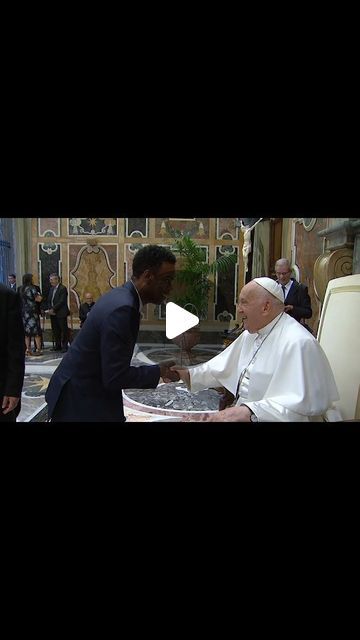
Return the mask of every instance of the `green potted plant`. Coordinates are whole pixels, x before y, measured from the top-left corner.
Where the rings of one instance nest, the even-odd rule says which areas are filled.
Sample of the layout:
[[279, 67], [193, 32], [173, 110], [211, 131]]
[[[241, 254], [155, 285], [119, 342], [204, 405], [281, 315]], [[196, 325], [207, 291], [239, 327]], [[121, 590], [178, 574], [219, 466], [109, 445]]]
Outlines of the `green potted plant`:
[[[225, 254], [216, 259], [210, 264], [206, 260], [206, 252], [186, 233], [181, 234], [177, 233], [175, 237], [175, 242], [171, 248], [174, 253], [179, 255], [177, 271], [171, 300], [191, 313], [198, 316], [200, 320], [207, 319], [209, 293], [214, 283], [210, 278], [217, 273], [225, 272], [236, 264], [236, 254]], [[188, 352], [192, 347], [200, 341], [200, 333], [198, 325], [173, 340]]]

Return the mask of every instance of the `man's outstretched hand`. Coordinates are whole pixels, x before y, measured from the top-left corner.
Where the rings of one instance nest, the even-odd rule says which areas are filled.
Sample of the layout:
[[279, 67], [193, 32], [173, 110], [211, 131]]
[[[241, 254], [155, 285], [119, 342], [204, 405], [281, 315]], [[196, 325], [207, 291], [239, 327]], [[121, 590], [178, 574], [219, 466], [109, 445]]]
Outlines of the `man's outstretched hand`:
[[161, 361], [159, 364], [160, 370], [160, 376], [165, 383], [171, 382], [175, 382], [179, 381], [180, 377], [176, 370], [170, 369], [175, 365], [175, 361], [171, 359]]

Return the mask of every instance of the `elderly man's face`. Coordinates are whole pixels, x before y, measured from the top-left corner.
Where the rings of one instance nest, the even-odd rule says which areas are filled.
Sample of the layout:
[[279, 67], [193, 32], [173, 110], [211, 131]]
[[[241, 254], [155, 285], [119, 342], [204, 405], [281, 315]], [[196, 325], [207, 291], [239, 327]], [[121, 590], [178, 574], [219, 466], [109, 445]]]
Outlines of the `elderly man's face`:
[[277, 278], [281, 285], [286, 285], [289, 281], [291, 277], [291, 270], [286, 266], [277, 266], [275, 269], [275, 273]]
[[89, 304], [91, 304], [93, 302], [93, 298], [91, 294], [86, 294], [85, 297], [85, 302]]
[[245, 329], [246, 329], [251, 333], [255, 333], [266, 324], [263, 313], [264, 305], [263, 297], [259, 293], [258, 289], [259, 285], [251, 282], [244, 286], [240, 293], [238, 305], [238, 311], [243, 321]]

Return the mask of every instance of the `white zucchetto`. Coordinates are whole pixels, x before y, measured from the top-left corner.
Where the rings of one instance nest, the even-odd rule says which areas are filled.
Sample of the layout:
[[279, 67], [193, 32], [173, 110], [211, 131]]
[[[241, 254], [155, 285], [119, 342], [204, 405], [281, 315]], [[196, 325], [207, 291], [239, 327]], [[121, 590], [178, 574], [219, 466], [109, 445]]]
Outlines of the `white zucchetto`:
[[270, 278], [266, 277], [259, 277], [252, 280], [257, 283], [268, 291], [283, 303], [284, 303], [284, 294], [281, 285]]

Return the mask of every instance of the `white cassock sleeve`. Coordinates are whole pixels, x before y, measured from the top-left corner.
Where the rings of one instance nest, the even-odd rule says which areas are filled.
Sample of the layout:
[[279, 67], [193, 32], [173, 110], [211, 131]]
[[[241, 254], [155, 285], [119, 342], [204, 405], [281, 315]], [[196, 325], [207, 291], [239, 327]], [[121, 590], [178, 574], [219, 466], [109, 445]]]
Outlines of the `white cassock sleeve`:
[[[251, 367], [247, 398], [239, 398], [237, 404], [246, 404], [256, 415], [260, 421], [280, 421], [289, 422], [321, 420], [327, 412], [332, 413], [331, 420], [341, 420], [341, 415], [334, 407], [333, 403], [339, 398], [333, 374], [326, 356], [316, 339], [312, 336], [298, 323], [285, 314], [279, 324], [265, 342]], [[222, 352], [206, 363], [189, 370], [191, 383], [191, 392], [210, 387], [223, 386], [235, 395], [240, 373], [251, 361], [255, 336], [245, 331], [239, 338]]]

